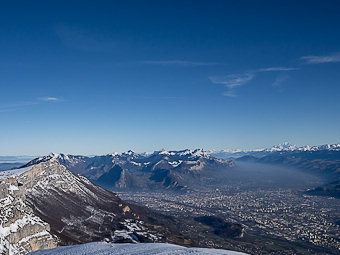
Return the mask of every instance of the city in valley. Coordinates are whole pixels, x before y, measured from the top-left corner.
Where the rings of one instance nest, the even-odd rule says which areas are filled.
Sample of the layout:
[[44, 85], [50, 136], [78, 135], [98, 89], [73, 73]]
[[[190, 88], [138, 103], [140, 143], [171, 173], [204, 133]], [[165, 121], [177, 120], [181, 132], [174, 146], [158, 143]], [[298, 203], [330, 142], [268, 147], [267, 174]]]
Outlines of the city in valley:
[[151, 192], [140, 192], [136, 191], [130, 192], [117, 192], [122, 198], [138, 204], [144, 205], [155, 210], [179, 217], [193, 217], [203, 215], [213, 215], [242, 224], [248, 233], [267, 235], [281, 239], [303, 243], [310, 243], [320, 247], [329, 248], [333, 250], [340, 250], [340, 238], [339, 234], [340, 230], [340, 200], [332, 197], [325, 197], [311, 196], [304, 193], [306, 186], [274, 187], [270, 185], [267, 187], [258, 187], [246, 183], [242, 185], [230, 182], [225, 184], [220, 184], [217, 188], [213, 186], [209, 187], [202, 187], [184, 192], [177, 192], [175, 193], [167, 191]]

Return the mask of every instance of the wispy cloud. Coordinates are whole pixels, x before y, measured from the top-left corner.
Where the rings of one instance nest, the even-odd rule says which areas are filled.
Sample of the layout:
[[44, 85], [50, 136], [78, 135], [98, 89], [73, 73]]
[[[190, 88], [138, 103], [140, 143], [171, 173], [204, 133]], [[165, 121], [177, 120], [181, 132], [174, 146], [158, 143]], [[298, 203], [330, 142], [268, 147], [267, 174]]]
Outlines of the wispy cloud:
[[340, 62], [340, 52], [336, 52], [338, 53], [333, 53], [329, 55], [323, 55], [315, 56], [317, 55], [304, 56], [300, 58], [303, 62], [305, 64], [316, 64], [333, 63]]
[[39, 104], [39, 102], [35, 101], [24, 101], [20, 102], [17, 102], [5, 104], [0, 105], [0, 112], [7, 112], [20, 108], [24, 108], [30, 106]]
[[280, 74], [282, 75], [278, 75], [272, 85], [272, 86], [280, 89], [280, 90], [282, 89], [282, 85], [285, 81], [289, 79], [289, 75], [285, 74]]
[[250, 73], [238, 74], [234, 74], [223, 76], [215, 76], [209, 77], [210, 81], [215, 84], [219, 84], [223, 85], [229, 89], [223, 93], [224, 96], [231, 97], [237, 97], [237, 96], [234, 92], [234, 88], [239, 87], [245, 84], [250, 81], [255, 77], [254, 73], [248, 72]]
[[195, 61], [177, 60], [148, 60], [146, 61], [142, 61], [138, 62], [141, 64], [148, 65], [170, 66], [212, 66], [223, 65], [223, 63], [213, 62], [203, 62]]
[[290, 71], [299, 70], [299, 68], [291, 67], [270, 67], [266, 68], [262, 68], [258, 69], [258, 72], [268, 72], [283, 71]]
[[227, 91], [223, 93], [223, 96], [234, 98], [238, 97], [237, 96], [234, 92], [230, 90], [231, 91]]
[[212, 83], [216, 84], [220, 84], [224, 85], [228, 88], [231, 89], [241, 86], [245, 84], [251, 80], [255, 77], [255, 74], [253, 73], [246, 73], [242, 74], [234, 74], [223, 76], [213, 76], [209, 77], [209, 79]]
[[[228, 87], [228, 91], [224, 92], [223, 95], [229, 97], [237, 97], [237, 96], [234, 91], [235, 88], [242, 86], [246, 84], [255, 78], [258, 73], [265, 72], [285, 72], [297, 70], [300, 68], [290, 67], [268, 67], [266, 68], [262, 68], [251, 71], [246, 72], [242, 74], [232, 74], [224, 76], [214, 76], [208, 77], [211, 82], [215, 84], [219, 84], [224, 85], [227, 89]], [[276, 85], [278, 86], [279, 82], [280, 81], [276, 81]]]
[[0, 112], [7, 112], [14, 111], [19, 109], [26, 108], [30, 106], [42, 104], [49, 102], [57, 102], [61, 101], [61, 99], [56, 97], [42, 97], [35, 100], [30, 101], [14, 102], [15, 103], [1, 104], [0, 107]]
[[54, 97], [44, 97], [40, 98], [41, 101], [50, 102], [55, 102], [60, 101], [60, 98]]
[[183, 99], [186, 97], [180, 96], [170, 96], [172, 95], [168, 96], [146, 96], [141, 95], [137, 96], [130, 96], [135, 99], [137, 98], [140, 99], [145, 99], [150, 100], [148, 99], [163, 100], [176, 100]]

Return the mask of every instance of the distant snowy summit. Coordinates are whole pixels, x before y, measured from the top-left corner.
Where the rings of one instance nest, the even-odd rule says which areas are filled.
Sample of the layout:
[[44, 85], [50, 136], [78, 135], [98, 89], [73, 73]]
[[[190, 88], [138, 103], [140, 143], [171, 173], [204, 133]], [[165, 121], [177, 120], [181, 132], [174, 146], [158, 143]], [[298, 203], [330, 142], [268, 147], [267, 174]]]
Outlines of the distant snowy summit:
[[165, 255], [245, 255], [245, 253], [238, 252], [218, 249], [198, 248], [188, 248], [176, 245], [169, 244], [163, 243], [158, 243], [120, 244], [113, 244], [101, 242], [97, 242], [93, 243], [90, 243], [79, 245], [60, 247], [54, 249], [37, 251], [29, 254], [30, 255], [67, 255], [71, 254], [76, 255], [134, 255], [156, 255], [160, 254]]
[[269, 153], [284, 152], [308, 152], [308, 151], [312, 152], [319, 151], [340, 151], [340, 143], [332, 144], [317, 145], [313, 146], [305, 145], [307, 146], [298, 146], [288, 143], [289, 142], [284, 142], [284, 143], [272, 146], [273, 147], [268, 148], [264, 148], [244, 150], [237, 149], [233, 150], [228, 149], [224, 150], [211, 150], [207, 153], [212, 156], [219, 158], [241, 157], [247, 155], [265, 155]]
[[340, 151], [340, 143], [334, 144], [328, 144], [313, 146], [305, 145], [307, 146], [301, 146], [299, 147], [295, 145], [293, 145], [287, 142], [280, 144], [267, 149], [263, 149], [263, 150], [268, 152], [283, 151], [312, 151], [327, 150], [331, 150]]

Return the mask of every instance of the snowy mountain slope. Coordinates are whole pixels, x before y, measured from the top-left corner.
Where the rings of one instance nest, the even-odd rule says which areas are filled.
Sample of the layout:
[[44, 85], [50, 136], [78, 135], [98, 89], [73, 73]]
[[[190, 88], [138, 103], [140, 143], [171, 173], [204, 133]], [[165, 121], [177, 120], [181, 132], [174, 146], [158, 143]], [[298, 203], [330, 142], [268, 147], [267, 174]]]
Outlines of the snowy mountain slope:
[[25, 187], [26, 197], [27, 202], [33, 209], [35, 214], [50, 224], [52, 233], [60, 238], [62, 244], [73, 244], [97, 241], [134, 242], [171, 242], [181, 244], [190, 244], [193, 242], [184, 236], [178, 231], [176, 226], [180, 225], [177, 220], [171, 217], [166, 217], [150, 210], [139, 206], [131, 205], [121, 200], [117, 195], [106, 190], [92, 183], [83, 176], [72, 174], [65, 166], [60, 164], [57, 157], [51, 157], [31, 166], [31, 170], [24, 172], [18, 177], [18, 181]]
[[33, 166], [29, 166], [27, 167], [21, 168], [9, 170], [1, 171], [0, 174], [0, 180], [10, 178], [12, 177], [13, 178], [17, 177], [23, 173], [30, 170], [32, 167]]
[[223, 255], [242, 255], [246, 253], [237, 252], [224, 250], [201, 248], [186, 248], [181, 246], [163, 243], [153, 244], [155, 243], [149, 244], [112, 244], [100, 242], [95, 243], [91, 243], [80, 245], [71, 246], [65, 247], [60, 247], [55, 249], [47, 250], [43, 250], [31, 253], [29, 255], [72, 255], [130, 255]]
[[28, 206], [25, 194], [25, 187], [18, 180], [18, 176], [30, 170], [31, 167], [20, 169], [0, 173], [5, 173], [0, 176], [0, 255], [19, 255], [40, 249], [54, 248], [57, 244], [57, 239], [50, 234], [50, 228], [49, 224], [43, 221], [33, 213], [32, 209]]

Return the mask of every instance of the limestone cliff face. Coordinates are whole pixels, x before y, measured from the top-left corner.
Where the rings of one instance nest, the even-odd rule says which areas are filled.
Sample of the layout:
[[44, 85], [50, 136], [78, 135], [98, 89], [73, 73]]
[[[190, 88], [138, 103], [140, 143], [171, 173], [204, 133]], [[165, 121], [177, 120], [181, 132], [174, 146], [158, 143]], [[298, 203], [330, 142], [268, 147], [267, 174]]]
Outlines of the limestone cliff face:
[[25, 187], [15, 178], [10, 177], [8, 178], [0, 179], [0, 255], [17, 255], [26, 254], [29, 252], [44, 249], [55, 248], [57, 245], [57, 240], [49, 233], [50, 229], [49, 224], [43, 221], [33, 213], [33, 210], [26, 204]]
[[[50, 224], [51, 228], [51, 232], [60, 238], [61, 244], [74, 244], [94, 241], [113, 240], [116, 234], [115, 231], [128, 231], [129, 227], [125, 220], [139, 220], [139, 216], [133, 211], [115, 194], [105, 190], [93, 184], [83, 176], [73, 174], [69, 171], [54, 158], [47, 161], [39, 163], [33, 166], [31, 170], [23, 173], [18, 177], [18, 181], [25, 187], [26, 200], [35, 213], [42, 219]], [[153, 235], [157, 238], [157, 233], [151, 235], [143, 232], [144, 238], [150, 241], [154, 241]], [[138, 225], [143, 225], [139, 221]]]
[[181, 244], [189, 241], [174, 227], [179, 225], [177, 221], [171, 217], [164, 216], [139, 206], [132, 205], [120, 199], [117, 194], [108, 191], [92, 183], [85, 177], [71, 173], [64, 165], [60, 164], [56, 157], [52, 157], [45, 161], [40, 161], [33, 165], [30, 171], [26, 171], [18, 177], [18, 182], [22, 184], [25, 188], [26, 202], [37, 216], [44, 221], [50, 224], [52, 234], [56, 235], [59, 239], [59, 244], [63, 245], [76, 244], [97, 241], [130, 242], [174, 242]]
[[46, 249], [56, 247], [57, 245], [76, 244], [97, 241], [130, 242], [171, 242], [181, 244], [187, 244], [193, 242], [186, 238], [176, 228], [179, 224], [177, 219], [159, 214], [148, 209], [130, 204], [120, 199], [116, 194], [106, 190], [92, 183], [83, 176], [73, 174], [55, 158], [49, 159], [20, 169], [0, 173], [0, 255], [19, 255], [40, 249]]

